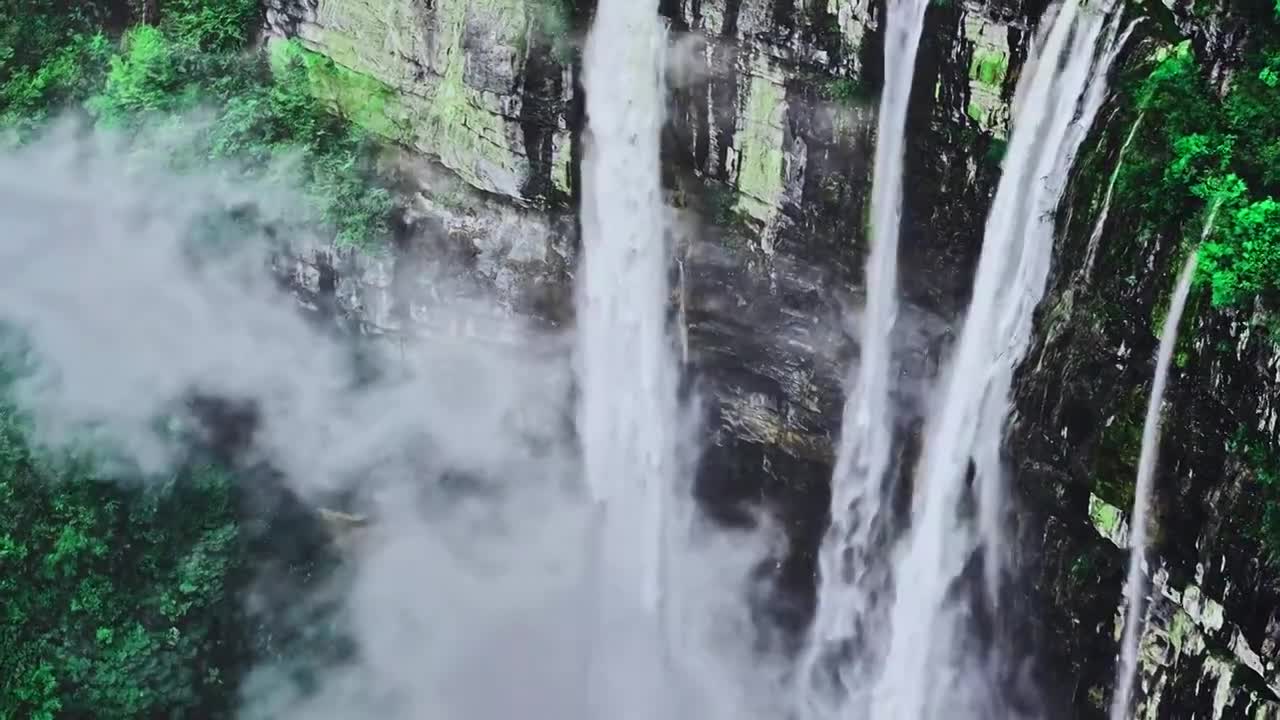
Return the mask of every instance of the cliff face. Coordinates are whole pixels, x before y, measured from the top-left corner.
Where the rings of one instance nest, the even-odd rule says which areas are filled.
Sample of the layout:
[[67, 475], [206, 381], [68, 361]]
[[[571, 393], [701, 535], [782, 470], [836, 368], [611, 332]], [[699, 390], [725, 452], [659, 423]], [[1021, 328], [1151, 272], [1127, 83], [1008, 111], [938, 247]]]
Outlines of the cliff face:
[[[791, 622], [802, 623], [810, 608], [814, 549], [824, 528], [833, 437], [837, 434], [848, 348], [842, 316], [859, 302], [875, 111], [881, 76], [881, 3], [864, 0], [662, 0], [673, 43], [671, 120], [664, 146], [666, 180], [679, 218], [675, 307], [686, 335], [687, 363], [708, 406], [707, 445], [698, 488], [729, 521], [734, 499], [769, 497], [789, 525], [795, 548], [781, 569], [797, 600]], [[571, 289], [577, 243], [573, 212], [584, 140], [578, 44], [589, 26], [590, 0], [267, 0], [269, 34], [299, 38], [320, 60], [311, 64], [314, 94], [389, 141], [387, 168], [399, 180], [404, 210], [395, 252], [376, 258], [308, 248], [283, 261], [315, 301], [335, 301], [370, 333], [430, 332], [432, 295], [445, 291], [495, 290], [508, 310], [556, 328], [572, 322]], [[1040, 312], [1038, 338], [1021, 373], [1008, 452], [1020, 495], [1019, 544], [1034, 575], [1028, 591], [1056, 714], [1099, 717], [1113, 672], [1128, 509], [1155, 343], [1153, 319], [1180, 263], [1174, 229], [1135, 236], [1122, 208], [1114, 210], [1095, 253], [1088, 250], [1106, 186], [1137, 112], [1120, 92], [1087, 142], [1060, 219], [1053, 280]], [[1157, 596], [1144, 646], [1145, 718], [1279, 717], [1277, 573], [1263, 562], [1251, 528], [1260, 514], [1255, 469], [1226, 443], [1242, 426], [1272, 438], [1280, 392], [1280, 352], [1244, 313], [1196, 311], [1185, 333], [1194, 340], [1171, 383], [1153, 568]], [[916, 395], [933, 378], [967, 298], [1010, 117], [1009, 101], [1043, 3], [1036, 0], [940, 1], [928, 9], [910, 111], [901, 280], [907, 303], [899, 323], [904, 362], [898, 396], [911, 434]], [[1159, 9], [1126, 54], [1128, 68], [1140, 68], [1154, 49], [1190, 36], [1220, 76], [1229, 76], [1244, 30], [1227, 13], [1195, 13], [1177, 4]], [[1096, 254], [1092, 273], [1079, 271]]]
[[[1141, 209], [1125, 207], [1110, 178], [1120, 164], [1133, 161], [1162, 120], [1141, 115], [1124, 80], [1150, 71], [1154, 58], [1180, 39], [1188, 38], [1219, 88], [1239, 68], [1247, 26], [1223, 6], [1198, 13], [1170, 0], [1167, 15], [1157, 14], [1134, 40], [1109, 110], [1095, 130], [1096, 142], [1078, 164], [1075, 181], [1061, 211], [1052, 286], [1041, 306], [1038, 338], [1021, 372], [1009, 453], [1030, 512], [1024, 524], [1025, 546], [1042, 548], [1034, 562], [1047, 606], [1048, 643], [1072, 670], [1076, 698], [1094, 709], [1113, 675], [1114, 647], [1123, 621], [1114, 604], [1124, 578], [1133, 484], [1160, 325], [1186, 250], [1202, 234], [1204, 218], [1152, 220]], [[1259, 536], [1265, 513], [1263, 456], [1273, 456], [1280, 357], [1261, 301], [1251, 310], [1214, 309], [1207, 288], [1197, 288], [1186, 312], [1163, 410], [1164, 430], [1155, 493], [1153, 541], [1147, 564], [1153, 579], [1150, 627], [1140, 643], [1148, 717], [1277, 717], [1279, 708], [1280, 577]], [[1112, 210], [1104, 216], [1108, 193], [1114, 193]]]

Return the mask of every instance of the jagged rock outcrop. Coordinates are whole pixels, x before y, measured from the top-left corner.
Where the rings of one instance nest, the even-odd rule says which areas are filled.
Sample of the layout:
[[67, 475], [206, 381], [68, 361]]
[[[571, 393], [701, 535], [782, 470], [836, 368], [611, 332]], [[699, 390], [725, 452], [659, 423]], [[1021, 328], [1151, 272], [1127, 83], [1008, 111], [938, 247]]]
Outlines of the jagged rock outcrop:
[[[665, 177], [680, 219], [673, 305], [680, 316], [691, 374], [707, 402], [709, 439], [698, 489], [731, 522], [734, 500], [769, 496], [791, 532], [795, 550], [782, 567], [783, 580], [801, 599], [789, 621], [804, 622], [812, 586], [813, 553], [825, 523], [832, 444], [842, 407], [841, 379], [851, 353], [841, 319], [858, 301], [880, 64], [882, 2], [867, 0], [662, 0], [672, 31], [672, 118], [664, 145]], [[578, 240], [572, 210], [584, 140], [577, 43], [588, 26], [591, 0], [267, 0], [269, 33], [298, 38], [323, 61], [311, 65], [315, 94], [397, 147], [386, 159], [404, 202], [395, 251], [379, 257], [303, 247], [280, 263], [312, 302], [334, 302], [368, 332], [407, 335], [433, 331], [431, 304], [440, 292], [499, 296], [504, 311], [556, 327], [572, 323], [571, 286]], [[1051, 291], [1042, 305], [1037, 340], [1020, 375], [1009, 453], [1020, 494], [1019, 534], [1033, 578], [1029, 589], [1054, 717], [1100, 717], [1113, 674], [1130, 486], [1155, 343], [1152, 318], [1177, 264], [1172, 236], [1131, 236], [1118, 209], [1104, 237], [1092, 282], [1080, 274], [1106, 181], [1134, 114], [1104, 110], [1063, 209]], [[1152, 630], [1143, 638], [1147, 718], [1278, 717], [1280, 630], [1276, 572], [1262, 561], [1247, 525], [1258, 517], [1253, 470], [1224, 442], [1242, 425], [1273, 439], [1280, 398], [1280, 350], [1242, 314], [1193, 312], [1187, 335], [1198, 339], [1174, 379], [1163, 455]], [[904, 379], [898, 395], [905, 409], [933, 375], [965, 304], [1010, 120], [1009, 104], [1042, 3], [1038, 0], [938, 0], [927, 12], [909, 118], [902, 284], [907, 303], [900, 326]], [[1229, 73], [1243, 28], [1170, 2], [1172, 11], [1149, 20], [1150, 33], [1129, 53], [1137, 63], [1162, 36], [1190, 35], [1222, 75]]]

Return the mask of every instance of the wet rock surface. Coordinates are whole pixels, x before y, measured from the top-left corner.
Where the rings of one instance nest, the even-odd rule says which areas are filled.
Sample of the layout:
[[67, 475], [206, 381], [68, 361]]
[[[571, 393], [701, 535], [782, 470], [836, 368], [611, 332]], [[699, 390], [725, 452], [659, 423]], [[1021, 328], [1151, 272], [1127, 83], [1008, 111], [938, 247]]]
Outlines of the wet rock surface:
[[[764, 501], [789, 529], [793, 550], [777, 569], [786, 597], [779, 619], [799, 629], [812, 609], [814, 554], [826, 522], [832, 447], [839, 429], [843, 380], [858, 356], [844, 319], [859, 306], [880, 57], [882, 3], [869, 0], [663, 0], [673, 41], [671, 119], [664, 142], [664, 169], [677, 215], [672, 306], [678, 349], [707, 414], [698, 488], [709, 509], [725, 522], [747, 522], [740, 506]], [[572, 328], [572, 284], [578, 247], [573, 205], [584, 138], [576, 43], [589, 24], [590, 0], [393, 0], [270, 0], [269, 28], [390, 89], [383, 122], [370, 127], [400, 147], [386, 159], [398, 179], [403, 217], [395, 248], [379, 257], [321, 247], [295, 248], [278, 265], [309, 303], [334, 303], [361, 331], [395, 338], [439, 332], [431, 304], [457, 296], [499, 297], [498, 315], [519, 316], [554, 331]], [[1027, 577], [1016, 606], [1028, 613], [1050, 717], [1104, 717], [1114, 670], [1133, 472], [1157, 339], [1152, 319], [1180, 264], [1173, 235], [1134, 235], [1120, 210], [1113, 213], [1092, 281], [1079, 274], [1105, 182], [1132, 117], [1104, 108], [1061, 211], [1053, 277], [1038, 317], [1037, 338], [1019, 375], [1007, 454], [1017, 493], [1016, 538]], [[1252, 471], [1224, 442], [1243, 426], [1273, 442], [1280, 395], [1280, 351], [1247, 314], [1196, 314], [1193, 302], [1183, 333], [1197, 340], [1171, 379], [1157, 495], [1152, 627], [1142, 640], [1144, 718], [1280, 717], [1280, 586], [1248, 529], [1260, 513]], [[908, 435], [963, 315], [1010, 116], [1009, 104], [1042, 2], [936, 2], [927, 14], [910, 111], [901, 277], [906, 303], [899, 322], [900, 401]], [[1185, 33], [1229, 67], [1242, 28], [1191, 15], [1181, 6], [1147, 24], [1163, 33]]]

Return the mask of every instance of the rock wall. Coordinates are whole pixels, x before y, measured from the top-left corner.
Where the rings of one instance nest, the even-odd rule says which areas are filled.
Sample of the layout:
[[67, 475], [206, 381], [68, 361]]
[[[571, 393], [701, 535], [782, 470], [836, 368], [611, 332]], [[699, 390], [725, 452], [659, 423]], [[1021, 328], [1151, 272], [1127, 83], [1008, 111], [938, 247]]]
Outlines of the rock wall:
[[[1061, 213], [1051, 288], [1040, 309], [1038, 338], [1020, 375], [1010, 453], [1024, 498], [1023, 546], [1040, 548], [1030, 562], [1045, 606], [1042, 647], [1056, 649], [1057, 664], [1070, 668], [1073, 682], [1060, 690], [1082, 717], [1104, 717], [1124, 615], [1118, 606], [1128, 555], [1128, 527], [1145, 408], [1152, 382], [1160, 321], [1186, 252], [1182, 239], [1200, 237], [1200, 223], [1150, 223], [1137, 208], [1115, 207], [1096, 231], [1111, 175], [1129, 138], [1138, 138], [1129, 152], [1141, 152], [1143, 134], [1133, 96], [1122, 81], [1096, 131], [1092, 152], [1083, 157]], [[1148, 630], [1141, 639], [1141, 718], [1280, 718], [1280, 571], [1267, 561], [1258, 535], [1263, 509], [1257, 466], [1247, 458], [1250, 445], [1274, 448], [1280, 349], [1262, 328], [1265, 313], [1213, 309], [1203, 288], [1187, 308], [1163, 410], [1164, 434], [1156, 480], [1153, 535], [1147, 565], [1153, 584]], [[1131, 43], [1121, 77], [1139, 77], [1149, 71], [1156, 52], [1188, 36], [1215, 77], [1230, 73], [1244, 36], [1223, 11], [1193, 14], [1171, 1], [1171, 14], [1155, 13]]]
[[[852, 352], [842, 318], [859, 303], [876, 98], [880, 83], [882, 2], [869, 0], [661, 0], [672, 31], [671, 118], [664, 144], [664, 166], [677, 221], [676, 297], [692, 384], [706, 400], [708, 444], [697, 487], [712, 509], [732, 523], [736, 501], [768, 499], [789, 527], [795, 549], [780, 566], [782, 587], [793, 596], [781, 620], [800, 626], [811, 612], [814, 552], [825, 524], [832, 445], [840, 414], [842, 373]], [[579, 44], [590, 22], [591, 0], [268, 0], [268, 33], [298, 38], [319, 60], [310, 65], [315, 94], [389, 142], [387, 169], [399, 184], [405, 210], [394, 252], [374, 258], [305, 247], [281, 262], [314, 302], [336, 302], [368, 332], [394, 335], [433, 332], [431, 304], [441, 292], [498, 294], [505, 312], [559, 328], [572, 323], [571, 290], [577, 243], [574, 215], [583, 127]], [[1103, 112], [1064, 209], [1052, 288], [1042, 307], [1038, 339], [1020, 376], [1009, 453], [1021, 498], [1018, 529], [1032, 576], [1024, 600], [1033, 615], [1052, 717], [1101, 717], [1113, 673], [1131, 479], [1156, 340], [1152, 318], [1177, 263], [1171, 237], [1129, 237], [1119, 210], [1101, 244], [1092, 283], [1080, 274], [1109, 173], [1134, 117], [1121, 104]], [[1280, 354], [1245, 316], [1195, 314], [1197, 344], [1171, 384], [1171, 423], [1162, 460], [1153, 626], [1143, 639], [1145, 714], [1149, 718], [1279, 717], [1277, 574], [1261, 561], [1245, 526], [1259, 513], [1250, 469], [1224, 445], [1239, 424], [1273, 437]], [[1038, 0], [937, 0], [927, 13], [910, 110], [901, 281], [907, 302], [900, 321], [902, 434], [912, 435], [917, 395], [932, 380], [966, 300], [1010, 120], [1009, 103], [1042, 2]], [[1240, 31], [1173, 4], [1129, 55], [1133, 64], [1178, 34], [1190, 35], [1228, 73]]]
[[266, 17], [270, 34], [297, 38], [307, 47], [332, 61], [333, 69], [314, 78], [317, 95], [372, 131], [438, 161], [476, 189], [518, 200], [545, 200], [568, 194], [570, 149], [564, 110], [569, 97], [566, 69], [550, 44], [549, 33], [567, 30], [569, 19], [555, 0], [268, 0]]

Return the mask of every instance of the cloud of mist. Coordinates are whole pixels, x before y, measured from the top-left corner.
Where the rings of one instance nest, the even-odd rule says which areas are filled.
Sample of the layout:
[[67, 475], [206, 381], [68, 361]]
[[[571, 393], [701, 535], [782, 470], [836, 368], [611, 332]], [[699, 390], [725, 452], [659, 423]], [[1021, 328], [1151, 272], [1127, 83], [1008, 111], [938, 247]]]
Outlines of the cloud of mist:
[[[374, 522], [349, 549], [340, 577], [317, 592], [338, 603], [337, 623], [355, 644], [349, 660], [323, 669], [306, 692], [291, 678], [292, 658], [257, 667], [245, 681], [243, 715], [250, 718], [386, 718], [604, 720], [587, 700], [593, 666], [630, 661], [610, 653], [616, 630], [597, 623], [596, 586], [610, 564], [594, 552], [595, 509], [581, 490], [571, 411], [572, 377], [565, 340], [509, 318], [489, 340], [441, 335], [392, 348], [364, 338], [361, 348], [382, 372], [358, 382], [351, 341], [307, 317], [269, 269], [272, 252], [326, 243], [306, 222], [303, 204], [282, 171], [257, 180], [223, 167], [175, 173], [164, 160], [173, 135], [153, 134], [134, 144], [67, 124], [23, 147], [0, 153], [0, 322], [15, 328], [36, 361], [15, 389], [38, 442], [57, 448], [93, 437], [145, 472], [162, 472], [182, 457], [182, 441], [156, 419], [182, 417], [178, 410], [193, 393], [254, 403], [260, 414], [251, 452], [284, 472], [288, 486], [313, 504], [341, 492], [356, 493]], [[670, 614], [672, 714], [679, 718], [773, 717], [781, 667], [754, 649], [750, 572], [780, 535], [763, 520], [760, 532], [725, 534], [702, 519], [687, 499], [680, 550], [671, 570], [677, 597]], [[441, 327], [462, 326], [484, 311], [473, 300], [432, 306]]]

